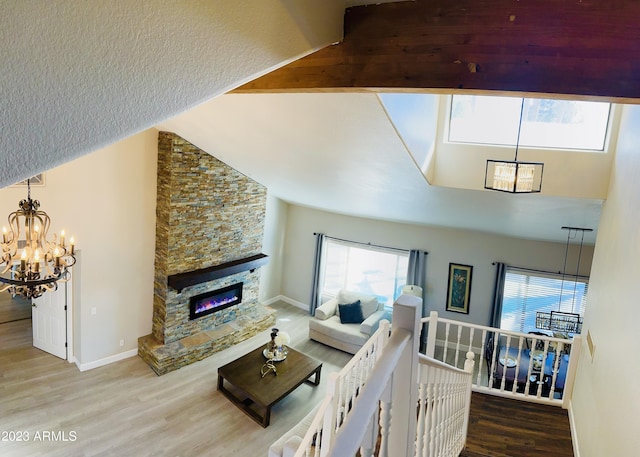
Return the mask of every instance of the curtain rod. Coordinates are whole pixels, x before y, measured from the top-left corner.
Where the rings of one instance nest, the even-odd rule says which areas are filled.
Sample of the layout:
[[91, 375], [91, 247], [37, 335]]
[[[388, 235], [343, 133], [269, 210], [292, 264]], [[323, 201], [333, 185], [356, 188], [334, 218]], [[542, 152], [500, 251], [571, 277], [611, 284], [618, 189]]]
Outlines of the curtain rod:
[[[555, 272], [551, 271], [522, 267], [509, 265], [505, 264], [508, 268], [515, 269], [523, 271], [536, 272], [536, 273], [553, 274], [562, 275], [562, 271]], [[578, 278], [581, 278], [590, 279], [590, 277], [586, 275], [577, 275]], [[570, 274], [569, 277], [576, 277], [576, 275], [574, 274]], [[492, 262], [492, 265], [494, 266], [499, 262]]]
[[[380, 248], [384, 249], [397, 251], [404, 252], [410, 252], [410, 249], [404, 249], [392, 247], [373, 244], [369, 242], [367, 243], [350, 240], [334, 237], [327, 235], [323, 235], [328, 239], [350, 243], [360, 245]], [[313, 234], [315, 236], [319, 234], [315, 231]], [[424, 251], [426, 255], [429, 252]]]

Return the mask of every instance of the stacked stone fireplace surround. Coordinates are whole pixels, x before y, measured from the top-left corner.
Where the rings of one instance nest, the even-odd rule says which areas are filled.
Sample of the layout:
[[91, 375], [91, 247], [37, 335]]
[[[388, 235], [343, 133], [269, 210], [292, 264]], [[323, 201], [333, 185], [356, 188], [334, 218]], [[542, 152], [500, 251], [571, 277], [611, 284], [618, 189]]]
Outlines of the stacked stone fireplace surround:
[[[169, 276], [212, 267], [261, 253], [266, 205], [266, 188], [172, 133], [159, 132], [155, 273], [152, 334], [139, 338], [138, 353], [159, 376], [205, 358], [273, 326], [275, 319], [273, 311], [259, 303], [259, 268], [238, 273], [186, 287], [180, 291], [169, 286]], [[190, 320], [189, 306], [191, 297], [227, 286], [243, 282], [242, 303], [197, 319]]]

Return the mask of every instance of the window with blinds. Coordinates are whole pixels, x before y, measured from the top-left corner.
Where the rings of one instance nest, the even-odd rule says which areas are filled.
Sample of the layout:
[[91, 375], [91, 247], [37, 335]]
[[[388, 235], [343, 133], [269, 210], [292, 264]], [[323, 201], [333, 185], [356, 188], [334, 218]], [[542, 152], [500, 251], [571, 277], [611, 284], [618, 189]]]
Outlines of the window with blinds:
[[501, 329], [527, 333], [533, 331], [540, 331], [536, 327], [536, 315], [537, 311], [544, 312], [559, 311], [569, 313], [575, 313], [584, 316], [588, 286], [588, 278], [572, 276], [562, 279], [562, 275], [525, 271], [507, 267], [504, 289], [504, 295], [501, 319]]
[[340, 289], [345, 289], [356, 292], [377, 296], [379, 301], [387, 307], [391, 307], [395, 300], [401, 293], [402, 288], [406, 283], [406, 277], [408, 266], [408, 251], [391, 250], [341, 241], [325, 240], [324, 250], [322, 284], [321, 290], [324, 298], [335, 297]]

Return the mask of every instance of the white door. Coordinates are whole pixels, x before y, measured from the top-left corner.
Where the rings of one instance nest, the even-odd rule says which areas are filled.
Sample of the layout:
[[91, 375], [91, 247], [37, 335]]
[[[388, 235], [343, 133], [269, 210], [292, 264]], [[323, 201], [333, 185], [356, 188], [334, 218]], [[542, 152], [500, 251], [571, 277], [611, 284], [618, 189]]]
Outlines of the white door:
[[33, 300], [32, 315], [33, 337], [33, 346], [58, 357], [66, 359], [67, 357], [66, 300], [66, 282], [58, 285], [58, 290], [46, 292], [40, 297]]

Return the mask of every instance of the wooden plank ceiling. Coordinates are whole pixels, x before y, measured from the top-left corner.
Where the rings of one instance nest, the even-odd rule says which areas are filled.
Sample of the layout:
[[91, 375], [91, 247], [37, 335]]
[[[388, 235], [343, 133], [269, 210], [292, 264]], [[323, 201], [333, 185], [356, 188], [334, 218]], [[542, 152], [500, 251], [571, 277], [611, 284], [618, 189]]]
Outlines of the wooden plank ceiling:
[[630, 0], [419, 0], [350, 8], [345, 12], [345, 40], [285, 66], [238, 88], [234, 92], [398, 90], [436, 92], [503, 91], [536, 94], [560, 94], [590, 98], [601, 97], [612, 101], [638, 103], [640, 96], [640, 1]]

